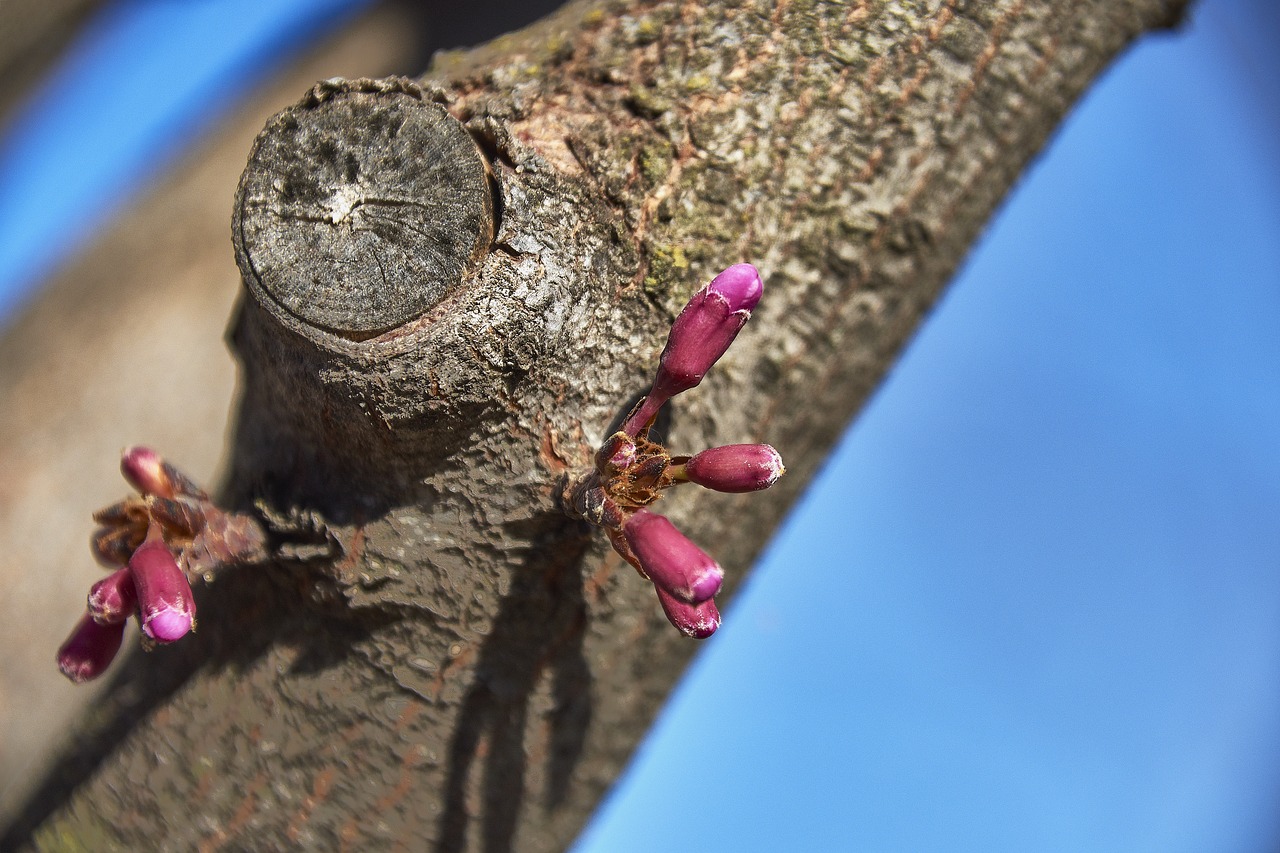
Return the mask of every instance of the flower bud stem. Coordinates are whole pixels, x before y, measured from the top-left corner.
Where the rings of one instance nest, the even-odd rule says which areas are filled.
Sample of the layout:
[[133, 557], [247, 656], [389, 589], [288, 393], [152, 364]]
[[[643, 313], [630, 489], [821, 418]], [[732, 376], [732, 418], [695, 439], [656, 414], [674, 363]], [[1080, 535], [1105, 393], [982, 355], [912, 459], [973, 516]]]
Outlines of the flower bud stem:
[[634, 438], [647, 431], [656, 418], [659, 411], [669, 398], [665, 395], [649, 393], [632, 412], [623, 423], [621, 431]]

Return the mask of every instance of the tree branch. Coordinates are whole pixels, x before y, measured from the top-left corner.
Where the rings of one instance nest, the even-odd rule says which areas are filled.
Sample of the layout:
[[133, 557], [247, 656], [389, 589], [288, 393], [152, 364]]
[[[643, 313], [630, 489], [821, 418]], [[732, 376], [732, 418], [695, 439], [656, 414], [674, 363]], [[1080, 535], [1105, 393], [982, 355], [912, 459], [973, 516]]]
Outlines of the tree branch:
[[388, 74], [414, 67], [421, 39], [400, 8], [382, 6], [297, 58], [291, 68], [266, 80], [238, 111], [170, 168], [168, 175], [54, 276], [0, 331], [0, 539], [4, 544], [3, 582], [7, 593], [0, 600], [0, 645], [6, 652], [0, 683], [0, 825], [6, 825], [80, 715], [97, 704], [98, 685], [76, 687], [48, 664], [84, 604], [85, 592], [102, 574], [85, 549], [90, 513], [122, 497], [122, 479], [112, 460], [123, 446], [141, 441], [164, 449], [183, 469], [209, 483], [227, 441], [228, 404], [235, 390], [235, 367], [222, 340], [240, 283], [228, 244], [228, 212], [250, 146], [267, 119], [319, 79], [335, 75]]
[[738, 344], [660, 429], [679, 453], [730, 442], [767, 440], [781, 450], [792, 473], [772, 493], [752, 499], [688, 490], [663, 502], [663, 511], [716, 553], [733, 586], [857, 407], [879, 380], [1010, 185], [1087, 83], [1140, 31], [1172, 23], [1183, 5], [1173, 0], [793, 3], [778, 4], [574, 3], [547, 21], [469, 53], [441, 56], [420, 87], [404, 83], [322, 85], [271, 123], [255, 145], [236, 205], [236, 256], [248, 286], [229, 337], [243, 370], [226, 498], [242, 507], [259, 500], [282, 548], [273, 566], [228, 576], [202, 594], [200, 635], [149, 656], [136, 656], [113, 682], [107, 708], [16, 831], [53, 810], [38, 837], [135, 846], [303, 845], [315, 848], [564, 849], [623, 765], [695, 646], [667, 626], [646, 585], [593, 534], [556, 506], [557, 479], [583, 463], [644, 387], [671, 319], [691, 293], [723, 265], [748, 259], [762, 268], [767, 294]]

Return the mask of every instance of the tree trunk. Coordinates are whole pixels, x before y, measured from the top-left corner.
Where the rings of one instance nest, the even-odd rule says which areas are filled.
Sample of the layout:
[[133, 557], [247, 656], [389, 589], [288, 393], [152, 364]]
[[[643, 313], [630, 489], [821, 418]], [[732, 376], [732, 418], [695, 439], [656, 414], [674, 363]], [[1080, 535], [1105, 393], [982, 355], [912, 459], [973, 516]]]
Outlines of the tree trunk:
[[323, 83], [271, 123], [255, 145], [235, 207], [236, 256], [247, 285], [229, 336], [242, 370], [225, 498], [241, 508], [257, 502], [280, 545], [272, 565], [230, 572], [200, 592], [200, 633], [124, 665], [78, 743], [15, 825], [9, 840], [108, 847], [559, 850], [571, 842], [636, 745], [696, 646], [666, 624], [649, 587], [593, 531], [563, 515], [556, 500], [560, 478], [583, 463], [645, 388], [671, 320], [690, 294], [723, 266], [748, 259], [762, 269], [766, 295], [735, 347], [659, 426], [675, 453], [740, 441], [768, 441], [780, 449], [790, 472], [773, 491], [743, 498], [684, 488], [659, 507], [726, 567], [731, 590], [853, 413], [883, 375], [1010, 185], [1089, 81], [1140, 32], [1176, 21], [1179, 0], [1043, 0], [792, 3], [573, 3], [547, 21], [468, 53], [441, 55], [423, 81]]

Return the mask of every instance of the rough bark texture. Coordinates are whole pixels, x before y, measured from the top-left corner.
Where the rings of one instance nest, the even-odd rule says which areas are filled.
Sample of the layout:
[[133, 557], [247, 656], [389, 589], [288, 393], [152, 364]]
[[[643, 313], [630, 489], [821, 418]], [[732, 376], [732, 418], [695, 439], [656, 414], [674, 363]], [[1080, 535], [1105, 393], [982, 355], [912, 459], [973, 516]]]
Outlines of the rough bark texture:
[[[733, 497], [684, 488], [660, 507], [727, 567], [732, 588], [844, 425], [884, 372], [1011, 184], [1088, 82], [1140, 31], [1172, 22], [1183, 5], [1173, 0], [847, 3], [574, 3], [546, 22], [468, 54], [441, 56], [424, 84], [321, 86], [258, 143], [237, 204], [236, 255], [248, 283], [229, 337], [241, 365], [241, 390], [225, 496], [238, 505], [261, 501], [282, 545], [274, 565], [227, 576], [203, 592], [199, 635], [125, 666], [84, 738], [17, 829], [53, 810], [35, 837], [48, 846], [230, 848], [557, 850], [567, 846], [633, 749], [695, 646], [668, 627], [646, 585], [594, 534], [558, 511], [555, 489], [642, 391], [673, 315], [694, 289], [726, 264], [751, 259], [765, 275], [766, 297], [739, 341], [699, 388], [679, 398], [664, 430], [674, 451], [763, 439], [781, 449], [791, 474], [768, 494]], [[452, 146], [460, 170], [477, 157], [489, 168], [490, 193], [444, 194], [471, 207], [451, 234], [422, 233], [439, 190], [416, 188], [414, 170], [367, 175], [351, 141], [369, 133], [389, 140], [439, 103], [450, 113], [435, 134], [467, 130], [476, 147]], [[488, 223], [486, 248], [430, 282], [406, 265], [379, 264], [381, 250], [414, 244], [470, 246]], [[259, 263], [264, 214], [284, 233], [306, 230], [296, 262]], [[359, 322], [370, 269], [385, 277], [395, 325]], [[321, 318], [297, 294], [319, 286], [331, 301]], [[340, 252], [341, 263], [305, 266], [318, 250]], [[334, 144], [281, 145], [316, 133]], [[279, 170], [275, 185], [253, 177]]]
[[288, 72], [270, 80], [213, 136], [180, 161], [162, 181], [53, 278], [0, 333], [0, 540], [5, 546], [0, 573], [0, 757], [0, 825], [5, 825], [42, 771], [52, 746], [65, 739], [77, 715], [94, 702], [100, 683], [76, 688], [52, 667], [53, 653], [83, 610], [87, 587], [103, 574], [87, 550], [90, 514], [125, 494], [115, 459], [122, 447], [138, 442], [160, 447], [199, 480], [209, 483], [225, 453], [229, 401], [235, 389], [235, 366], [222, 339], [240, 284], [229, 242], [229, 212], [248, 149], [266, 121], [318, 79], [334, 75], [389, 74], [419, 68], [420, 38], [399, 8], [382, 7], [300, 57]]

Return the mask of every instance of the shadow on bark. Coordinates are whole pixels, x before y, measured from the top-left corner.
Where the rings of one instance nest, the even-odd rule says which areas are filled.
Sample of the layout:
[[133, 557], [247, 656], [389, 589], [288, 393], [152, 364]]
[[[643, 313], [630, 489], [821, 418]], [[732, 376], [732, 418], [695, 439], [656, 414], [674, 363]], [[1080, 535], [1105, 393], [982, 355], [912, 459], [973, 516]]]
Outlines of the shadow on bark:
[[134, 653], [116, 669], [95, 710], [80, 721], [80, 729], [69, 734], [71, 741], [0, 838], [0, 850], [24, 849], [33, 842], [33, 833], [47, 817], [66, 803], [66, 793], [89, 779], [140, 723], [202, 670], [248, 669], [275, 645], [282, 644], [302, 650], [293, 666], [296, 672], [313, 672], [338, 666], [352, 653], [355, 646], [378, 626], [366, 625], [322, 611], [299, 595], [298, 568], [270, 565], [237, 569], [200, 592], [199, 630], [178, 643], [147, 653]]
[[[478, 821], [483, 832], [481, 849], [489, 853], [512, 850], [524, 795], [527, 769], [526, 740], [531, 700], [541, 678], [550, 668], [552, 708], [546, 750], [545, 808], [550, 811], [562, 802], [581, 752], [592, 715], [589, 669], [582, 648], [587, 619], [581, 568], [591, 540], [577, 525], [570, 525], [532, 554], [517, 573], [511, 590], [502, 603], [492, 631], [480, 653], [475, 678], [467, 693], [450, 746], [443, 813], [435, 853], [451, 853], [465, 849], [470, 825]], [[470, 802], [474, 786], [480, 814], [474, 814]], [[480, 762], [478, 786], [468, 785]]]

